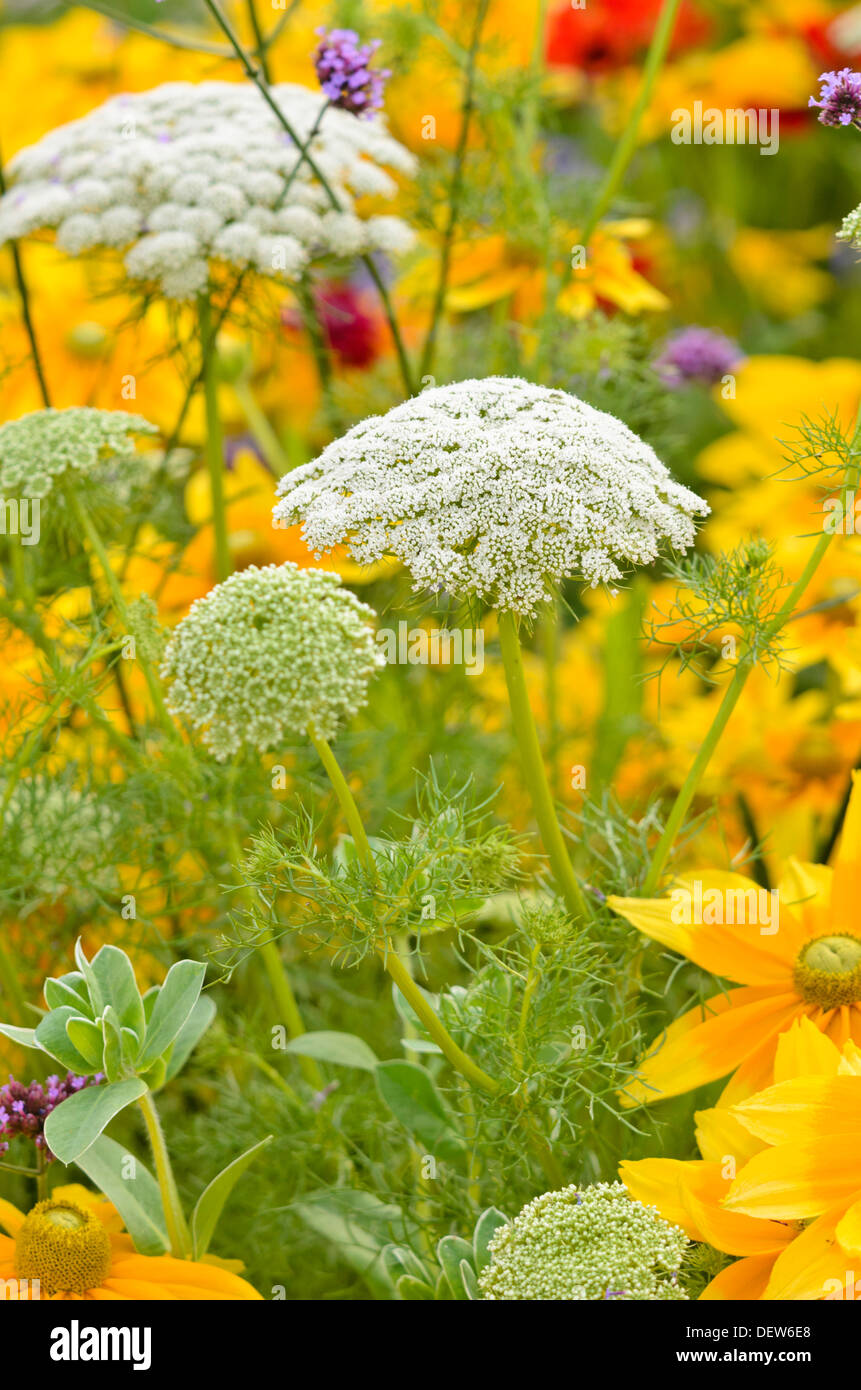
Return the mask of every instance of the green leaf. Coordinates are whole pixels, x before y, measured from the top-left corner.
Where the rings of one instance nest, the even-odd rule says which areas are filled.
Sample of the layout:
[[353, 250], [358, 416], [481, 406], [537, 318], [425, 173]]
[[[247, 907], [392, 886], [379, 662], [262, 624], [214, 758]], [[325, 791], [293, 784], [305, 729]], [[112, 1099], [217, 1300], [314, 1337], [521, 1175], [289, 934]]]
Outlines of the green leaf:
[[103, 945], [91, 961], [91, 970], [98, 983], [104, 1006], [110, 1005], [116, 1012], [120, 1026], [130, 1028], [143, 1040], [145, 1024], [144, 1009], [131, 961], [124, 951], [112, 945]]
[[200, 1197], [194, 1209], [191, 1224], [195, 1259], [200, 1260], [206, 1253], [217, 1223], [226, 1202], [236, 1183], [258, 1154], [273, 1139], [271, 1134], [239, 1156], [223, 1169], [209, 1184]]
[[472, 1248], [469, 1243], [457, 1236], [449, 1235], [441, 1239], [437, 1245], [437, 1255], [450, 1287], [454, 1298], [464, 1302], [468, 1296], [461, 1275], [461, 1265], [472, 1260]]
[[416, 1064], [404, 1059], [378, 1063], [375, 1074], [380, 1095], [391, 1111], [410, 1133], [420, 1140], [430, 1154], [441, 1159], [457, 1159], [464, 1152], [464, 1144], [428, 1072]]
[[76, 1014], [66, 1020], [65, 1030], [70, 1042], [87, 1061], [87, 1071], [100, 1070], [103, 1061], [104, 1043], [102, 1029], [93, 1022]]
[[431, 1286], [423, 1281], [408, 1275], [403, 1275], [396, 1281], [396, 1290], [400, 1299], [404, 1301], [434, 1301], [434, 1292]]
[[147, 1086], [139, 1078], [130, 1078], [119, 1082], [88, 1086], [58, 1105], [47, 1118], [44, 1131], [46, 1142], [50, 1148], [63, 1163], [68, 1164], [76, 1161], [99, 1136], [116, 1114], [147, 1092]]
[[64, 1005], [74, 1007], [76, 1011], [89, 1018], [93, 1017], [84, 976], [78, 972], [71, 972], [59, 977], [46, 979], [44, 986], [44, 996], [49, 1009], [57, 1008]]
[[290, 1205], [290, 1210], [318, 1235], [330, 1241], [340, 1258], [364, 1278], [377, 1298], [391, 1299], [393, 1286], [382, 1257], [384, 1247], [393, 1241], [398, 1243], [415, 1238], [416, 1231], [413, 1223], [407, 1223], [399, 1207], [393, 1204], [385, 1204], [369, 1192], [348, 1188], [340, 1188], [320, 1192]]
[[131, 1157], [123, 1147], [103, 1134], [78, 1158], [77, 1165], [105, 1197], [113, 1203], [120, 1215], [137, 1251], [144, 1255], [162, 1255], [169, 1249], [158, 1184], [147, 1168], [137, 1158], [132, 1159], [134, 1177], [125, 1176]]
[[317, 1060], [373, 1072], [378, 1064], [378, 1059], [370, 1047], [360, 1037], [347, 1033], [323, 1030], [305, 1033], [291, 1040], [284, 1050], [289, 1053], [313, 1058]]
[[104, 1068], [108, 1081], [120, 1080], [123, 1073], [123, 1039], [118, 1017], [112, 1006], [108, 1005], [105, 1009], [102, 1017], [104, 1044], [103, 1054]]
[[36, 1030], [28, 1028], [17, 1027], [13, 1025], [0, 1023], [0, 1034], [8, 1038], [15, 1043], [20, 1046], [42, 1050], [36, 1037]]
[[465, 1294], [466, 1299], [470, 1301], [480, 1301], [481, 1297], [477, 1277], [474, 1268], [470, 1262], [465, 1259], [460, 1263], [460, 1275]]
[[485, 1210], [478, 1219], [473, 1234], [473, 1257], [475, 1269], [480, 1274], [490, 1261], [489, 1244], [495, 1233], [502, 1226], [508, 1224], [508, 1218], [494, 1206]]
[[90, 1001], [90, 1011], [94, 1017], [101, 1014], [104, 1004], [98, 982], [90, 964], [85, 955], [81, 941], [79, 937], [75, 945], [75, 959], [80, 972], [84, 978]]
[[75, 1018], [88, 1023], [72, 1006], [62, 1006], [47, 1014], [40, 1022], [35, 1031], [35, 1038], [41, 1048], [68, 1070], [78, 1073], [89, 1074], [94, 1069], [85, 1056], [80, 1053], [67, 1034], [66, 1025], [69, 1020]]
[[206, 971], [204, 964], [190, 960], [184, 960], [174, 964], [170, 969], [156, 999], [146, 1031], [145, 1043], [137, 1060], [137, 1070], [141, 1072], [163, 1055], [180, 1034], [198, 999]]
[[210, 995], [202, 995], [197, 1001], [188, 1018], [180, 1031], [172, 1048], [164, 1080], [169, 1081], [182, 1069], [199, 1041], [211, 1024], [216, 1014], [216, 1006]]

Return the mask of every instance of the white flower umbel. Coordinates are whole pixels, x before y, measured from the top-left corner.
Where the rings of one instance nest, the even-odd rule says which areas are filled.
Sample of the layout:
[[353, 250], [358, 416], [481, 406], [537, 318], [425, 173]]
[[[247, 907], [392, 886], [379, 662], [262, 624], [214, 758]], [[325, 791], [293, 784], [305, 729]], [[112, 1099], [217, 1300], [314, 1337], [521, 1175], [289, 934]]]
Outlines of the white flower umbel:
[[329, 571], [302, 569], [288, 561], [280, 566], [250, 567], [228, 578], [195, 603], [171, 636], [160, 672], [170, 686], [167, 702], [170, 712], [186, 718], [216, 758], [222, 762], [248, 746], [261, 753], [280, 745], [289, 734], [313, 735], [325, 741], [366, 702], [369, 680], [385, 661], [370, 625], [375, 613], [341, 584], [339, 576]]
[[578, 576], [592, 585], [618, 582], [632, 566], [654, 562], [663, 546], [685, 549], [695, 540], [695, 517], [707, 513], [707, 503], [674, 480], [652, 449], [620, 421], [567, 393], [512, 378], [493, 377], [427, 390], [382, 416], [368, 419], [328, 446], [316, 460], [292, 472], [281, 481], [275, 517], [288, 522], [303, 521], [305, 541], [312, 550], [325, 553], [345, 542], [359, 563], [369, 564], [395, 555], [410, 570], [416, 588], [474, 598], [522, 616], [532, 616], [561, 580]]
[[556, 815], [528, 697], [517, 631], [520, 617], [531, 618], [565, 578], [578, 576], [593, 585], [620, 580], [629, 567], [654, 561], [663, 545], [684, 549], [695, 540], [695, 517], [709, 511], [705, 501], [675, 481], [653, 451], [620, 421], [570, 395], [513, 378], [492, 377], [427, 390], [380, 417], [368, 419], [328, 446], [317, 459], [282, 479], [274, 517], [287, 522], [303, 521], [306, 545], [319, 554], [345, 543], [358, 563], [371, 564], [392, 555], [408, 567], [415, 587], [480, 601], [499, 609], [499, 633], [513, 718], [535, 814], [553, 873], [572, 918], [589, 915]]
[[479, 1285], [484, 1299], [505, 1301], [610, 1300], [664, 1301], [685, 1300], [688, 1296], [678, 1284], [678, 1275], [689, 1241], [682, 1229], [664, 1220], [656, 1210], [630, 1198], [622, 1183], [602, 1183], [580, 1189], [574, 1186], [543, 1194], [523, 1208], [514, 1221], [498, 1229], [490, 1242], [491, 1262], [480, 1276]]
[[205, 290], [213, 262], [292, 281], [310, 260], [328, 254], [351, 257], [376, 250], [399, 251], [411, 243], [410, 229], [397, 218], [358, 213], [355, 200], [370, 195], [390, 198], [397, 190], [392, 173], [412, 175], [415, 158], [389, 134], [381, 117], [362, 120], [326, 105], [321, 93], [287, 83], [270, 90], [303, 146], [319, 120], [309, 151], [341, 207], [335, 212], [329, 195], [253, 85], [223, 82], [178, 82], [136, 94], [115, 96], [82, 118], [58, 128], [14, 156], [7, 169], [9, 190], [0, 201], [0, 242], [55, 228], [57, 245], [73, 256], [102, 247], [123, 251], [126, 270], [133, 280], [156, 285], [167, 298], [189, 300]]

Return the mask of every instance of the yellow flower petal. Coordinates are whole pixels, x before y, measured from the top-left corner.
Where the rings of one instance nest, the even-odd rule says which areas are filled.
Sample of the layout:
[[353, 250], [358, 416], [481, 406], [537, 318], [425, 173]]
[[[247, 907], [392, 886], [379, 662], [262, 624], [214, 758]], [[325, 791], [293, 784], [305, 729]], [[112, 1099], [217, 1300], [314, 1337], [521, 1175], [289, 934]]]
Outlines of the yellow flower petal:
[[819, 1216], [842, 1201], [848, 1203], [857, 1195], [859, 1182], [858, 1135], [847, 1135], [809, 1141], [803, 1144], [779, 1145], [753, 1157], [738, 1175], [725, 1202], [727, 1209], [777, 1220], [802, 1220]]
[[760, 1255], [741, 1259], [726, 1268], [713, 1279], [700, 1296], [700, 1301], [755, 1301], [763, 1298], [775, 1261], [774, 1255]]
[[766, 1298], [774, 1300], [822, 1300], [833, 1290], [828, 1287], [828, 1281], [835, 1281], [838, 1286], [845, 1289], [849, 1274], [854, 1289], [854, 1271], [847, 1267], [847, 1253], [839, 1246], [837, 1233], [845, 1210], [845, 1203], [822, 1216], [801, 1232], [776, 1262], [765, 1294]]
[[774, 1067], [774, 1079], [777, 1083], [798, 1077], [815, 1075], [836, 1076], [841, 1060], [841, 1052], [830, 1039], [805, 1015], [794, 1021], [789, 1029], [778, 1038]]
[[[836, 1235], [842, 1249], [853, 1256], [861, 1256], [861, 1198], [844, 1213], [836, 1229]], [[859, 1273], [858, 1283], [861, 1288], [861, 1273]]]
[[733, 1113], [750, 1132], [772, 1145], [802, 1142], [837, 1134], [854, 1136], [853, 1156], [861, 1159], [861, 1080], [854, 1076], [807, 1076], [780, 1083], [733, 1107]]
[[23, 1214], [7, 1200], [0, 1198], [0, 1229], [4, 1230], [11, 1236], [16, 1235], [25, 1218]]

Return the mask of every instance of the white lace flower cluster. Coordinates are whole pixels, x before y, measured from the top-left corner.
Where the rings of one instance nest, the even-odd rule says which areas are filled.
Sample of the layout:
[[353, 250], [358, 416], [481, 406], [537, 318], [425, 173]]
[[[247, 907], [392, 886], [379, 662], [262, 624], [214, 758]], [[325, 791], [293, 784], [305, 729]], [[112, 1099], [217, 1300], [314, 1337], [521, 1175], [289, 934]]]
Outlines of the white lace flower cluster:
[[170, 683], [167, 704], [172, 714], [186, 718], [215, 757], [222, 762], [248, 746], [261, 753], [282, 744], [287, 734], [305, 734], [311, 724], [318, 735], [328, 739], [366, 703], [369, 680], [386, 661], [369, 624], [376, 614], [343, 586], [337, 573], [303, 568], [287, 562], [280, 566], [250, 567], [228, 578], [195, 603], [171, 636], [161, 668], [162, 679]]
[[306, 545], [320, 553], [346, 542], [355, 560], [368, 565], [392, 554], [409, 568], [416, 588], [470, 597], [531, 616], [559, 580], [577, 575], [593, 585], [620, 580], [628, 566], [653, 562], [663, 544], [685, 550], [695, 537], [694, 516], [709, 512], [702, 498], [675, 482], [654, 451], [621, 422], [561, 390], [547, 389], [516, 378], [492, 377], [427, 390], [380, 417], [368, 419], [328, 446], [317, 459], [283, 478], [274, 517], [283, 522], [303, 521]]
[[837, 238], [848, 242], [857, 249], [861, 249], [861, 204], [844, 218], [841, 228], [837, 234]]
[[[253, 84], [172, 82], [143, 93], [113, 97], [84, 117], [56, 129], [9, 161], [9, 191], [0, 201], [0, 243], [46, 228], [56, 229], [57, 246], [74, 256], [99, 247], [125, 251], [124, 265], [131, 279], [156, 284], [167, 297], [186, 300], [205, 288], [213, 260], [286, 280], [294, 280], [308, 260], [326, 253], [348, 258], [378, 250], [397, 255], [412, 243], [408, 225], [395, 216], [367, 216], [357, 211], [356, 200], [366, 195], [392, 197], [397, 187], [389, 169], [409, 176], [414, 170], [414, 157], [389, 134], [380, 118], [361, 120], [333, 107], [325, 112], [311, 146], [313, 158], [335, 194], [341, 210], [335, 211], [325, 190], [304, 159], [296, 171], [299, 152]], [[272, 94], [303, 145], [318, 119], [325, 97], [299, 85], [274, 86]], [[286, 181], [295, 173], [285, 197]]]
[[66, 409], [48, 408], [5, 423], [0, 428], [0, 497], [26, 497], [40, 500], [48, 496], [58, 480], [67, 475], [84, 477], [110, 487], [115, 502], [127, 501], [142, 465], [133, 436], [141, 434], [158, 434], [158, 428], [139, 416], [120, 411], [105, 411], [90, 407], [73, 407]]
[[689, 1298], [677, 1279], [689, 1242], [683, 1230], [663, 1219], [656, 1209], [631, 1199], [622, 1183], [602, 1183], [580, 1189], [575, 1186], [545, 1193], [524, 1207], [514, 1221], [498, 1229], [489, 1245], [491, 1262], [478, 1278], [483, 1299], [495, 1301], [560, 1300], [589, 1300], [682, 1301]]

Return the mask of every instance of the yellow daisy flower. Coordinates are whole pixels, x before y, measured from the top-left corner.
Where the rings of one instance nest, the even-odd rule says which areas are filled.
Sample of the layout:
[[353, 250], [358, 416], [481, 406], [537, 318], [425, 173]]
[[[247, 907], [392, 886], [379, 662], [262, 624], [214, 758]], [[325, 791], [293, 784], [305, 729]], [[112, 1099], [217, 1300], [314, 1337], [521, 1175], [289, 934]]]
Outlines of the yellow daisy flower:
[[[748, 909], [761, 890], [751, 879], [731, 873], [694, 873], [676, 884], [676, 894], [656, 900], [609, 898], [610, 906], [645, 934], [713, 973], [741, 984], [695, 1007], [670, 1026], [643, 1060], [623, 1099], [626, 1104], [655, 1102], [734, 1073], [720, 1100], [724, 1106], [740, 1100], [771, 1083], [778, 1038], [797, 1019], [806, 1016], [840, 1047], [848, 1040], [861, 1044], [861, 931], [856, 926], [861, 895], [861, 782], [856, 776], [835, 867], [791, 861], [768, 920], [753, 924], [734, 919], [751, 915]], [[691, 914], [680, 911], [689, 901], [703, 906]], [[680, 919], [687, 914], [702, 918], [689, 924]]]
[[144, 1256], [137, 1253], [129, 1236], [123, 1233], [115, 1208], [78, 1185], [55, 1189], [51, 1199], [38, 1203], [26, 1216], [6, 1200], [0, 1199], [0, 1227], [8, 1233], [0, 1236], [0, 1282], [19, 1281], [20, 1298], [27, 1300], [77, 1301], [190, 1301], [261, 1300], [261, 1295], [249, 1284], [221, 1264], [181, 1260], [168, 1256]]
[[[798, 1220], [751, 1213], [746, 1209], [736, 1209], [731, 1201], [738, 1164], [744, 1173], [766, 1146], [749, 1127], [744, 1114], [761, 1100], [757, 1099], [733, 1110], [719, 1108], [697, 1113], [697, 1137], [703, 1160], [685, 1162], [666, 1158], [622, 1162], [619, 1173], [634, 1198], [657, 1207], [664, 1218], [682, 1226], [690, 1238], [738, 1258], [712, 1280], [700, 1298], [709, 1301], [822, 1298], [829, 1293], [817, 1264], [807, 1265], [812, 1241]], [[781, 1086], [800, 1079], [830, 1080], [856, 1067], [858, 1054], [853, 1043], [848, 1043], [844, 1054], [807, 1018], [801, 1018], [779, 1039], [775, 1062], [775, 1075]], [[832, 1262], [844, 1280], [854, 1252], [841, 1245]]]

